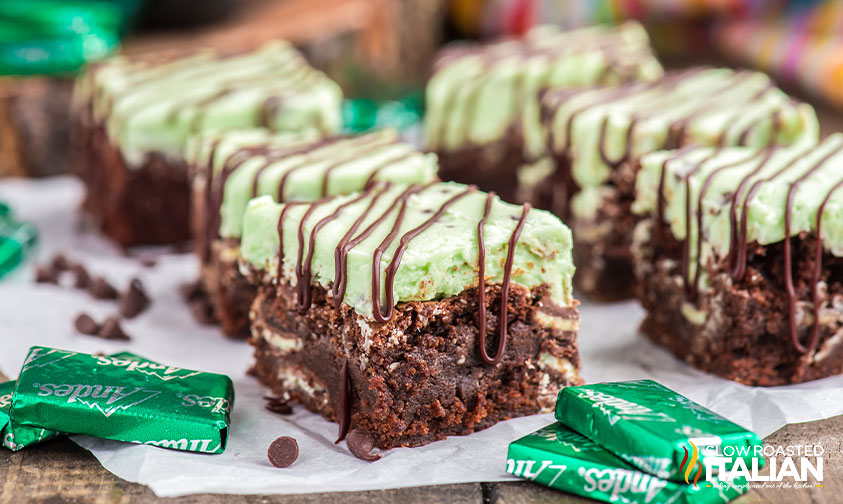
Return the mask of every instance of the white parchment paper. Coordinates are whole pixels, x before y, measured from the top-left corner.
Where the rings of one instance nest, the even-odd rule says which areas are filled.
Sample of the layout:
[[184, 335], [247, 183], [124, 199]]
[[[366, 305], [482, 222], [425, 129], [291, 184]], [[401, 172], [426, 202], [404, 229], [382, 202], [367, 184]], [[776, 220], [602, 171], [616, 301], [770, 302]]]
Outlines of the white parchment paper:
[[[30, 345], [43, 345], [87, 352], [129, 350], [167, 364], [227, 374], [235, 381], [236, 395], [228, 447], [221, 455], [201, 455], [79, 436], [73, 440], [93, 453], [105, 467], [124, 479], [149, 485], [159, 497], [205, 492], [244, 493], [295, 493], [340, 491], [511, 479], [504, 471], [507, 443], [553, 421], [549, 414], [511, 420], [466, 437], [455, 437], [420, 448], [390, 450], [379, 462], [368, 464], [350, 455], [344, 443], [333, 445], [338, 427], [298, 406], [293, 416], [279, 416], [263, 410], [263, 389], [244, 373], [252, 361], [249, 345], [225, 339], [216, 329], [196, 325], [177, 291], [180, 284], [196, 278], [198, 265], [191, 255], [163, 254], [154, 268], [143, 268], [136, 259], [125, 257], [94, 231], [81, 229], [77, 209], [83, 189], [71, 177], [40, 181], [0, 181], [0, 200], [11, 204], [20, 217], [37, 223], [42, 234], [37, 256], [46, 261], [57, 250], [84, 262], [91, 272], [103, 274], [122, 289], [134, 275], [142, 278], [154, 301], [149, 311], [123, 325], [133, 338], [129, 343], [105, 341], [76, 334], [71, 323], [83, 309], [98, 318], [116, 313], [114, 303], [97, 301], [72, 288], [33, 284], [31, 262], [0, 283], [0, 370], [15, 378]], [[712, 377], [689, 367], [635, 333], [643, 312], [634, 302], [582, 306], [580, 344], [584, 379], [596, 381], [653, 378], [765, 437], [787, 423], [814, 421], [843, 413], [843, 376], [795, 386], [755, 389]], [[300, 445], [300, 458], [288, 469], [276, 469], [268, 463], [265, 452], [270, 442], [281, 434], [295, 437]]]

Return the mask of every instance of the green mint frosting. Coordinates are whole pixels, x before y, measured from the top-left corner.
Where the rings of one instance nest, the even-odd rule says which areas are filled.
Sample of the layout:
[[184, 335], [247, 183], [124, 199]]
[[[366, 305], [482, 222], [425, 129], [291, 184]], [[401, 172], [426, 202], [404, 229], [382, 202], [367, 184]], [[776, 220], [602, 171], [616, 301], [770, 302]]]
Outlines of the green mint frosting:
[[[739, 226], [746, 196], [757, 181], [761, 181], [748, 203], [747, 216], [747, 242], [765, 245], [782, 241], [785, 237], [785, 216], [787, 196], [790, 186], [812, 168], [818, 168], [800, 183], [794, 191], [791, 206], [791, 236], [816, 230], [816, 220], [820, 205], [830, 191], [843, 177], [843, 134], [834, 134], [818, 145], [799, 145], [762, 150], [736, 147], [716, 151], [710, 148], [691, 149], [678, 158], [675, 150], [656, 152], [642, 158], [642, 167], [637, 179], [636, 196], [633, 211], [642, 215], [653, 215], [657, 210], [659, 180], [663, 164], [666, 168], [664, 182], [664, 220], [675, 237], [681, 240], [688, 236], [686, 221], [686, 194], [685, 179], [692, 170], [696, 170], [690, 177], [690, 274], [695, 275], [699, 230], [697, 224], [699, 194], [705, 182], [709, 180], [702, 202], [703, 236], [701, 265], [711, 258], [722, 259], [729, 253], [731, 224], [730, 213], [732, 197], [746, 177], [735, 207]], [[832, 192], [822, 215], [822, 242], [826, 250], [837, 256], [843, 256], [843, 189]], [[770, 181], [764, 181], [778, 172], [782, 172]]]
[[224, 56], [212, 51], [205, 51], [169, 61], [153, 63], [143, 60], [118, 56], [90, 66], [77, 84], [75, 100], [77, 106], [91, 106], [94, 122], [104, 123], [111, 141], [118, 145], [129, 166], [138, 166], [149, 152], [156, 152], [173, 157], [181, 157], [189, 136], [197, 133], [262, 126], [281, 131], [299, 131], [313, 129], [323, 133], [331, 133], [338, 130], [341, 124], [342, 92], [338, 85], [310, 66], [288, 42], [274, 41], [252, 52]]
[[[314, 132], [293, 134], [273, 133], [266, 130], [243, 130], [204, 135], [195, 139], [190, 146], [188, 160], [201, 165], [212, 164], [215, 178], [220, 176], [225, 164], [234, 165], [241, 154], [247, 156], [226, 179], [221, 209], [220, 234], [223, 238], [239, 238], [242, 232], [242, 219], [249, 201], [253, 197], [254, 181], [259, 172], [256, 195], [269, 195], [277, 200], [279, 186], [285, 176], [283, 201], [314, 201], [326, 195], [347, 194], [362, 190], [369, 180], [386, 181], [402, 184], [426, 183], [437, 179], [437, 163], [435, 155], [422, 153], [410, 144], [401, 141], [394, 130], [387, 129], [367, 134], [320, 139]], [[249, 154], [249, 149], [261, 149]], [[323, 188], [327, 171], [327, 185]]]
[[601, 145], [609, 161], [633, 160], [647, 153], [666, 148], [670, 143], [670, 136], [682, 133], [680, 139], [672, 139], [685, 146], [689, 144], [760, 147], [773, 144], [786, 145], [802, 141], [816, 141], [818, 134], [818, 121], [811, 105], [796, 101], [774, 86], [769, 77], [759, 72], [735, 71], [723, 68], [698, 68], [674, 73], [655, 83], [634, 83], [615, 88], [551, 92], [545, 95], [543, 105], [551, 111], [547, 124], [553, 151], [566, 154], [571, 158], [573, 178], [581, 189], [571, 202], [573, 213], [586, 218], [591, 216], [600, 200], [599, 192], [608, 179], [612, 169], [601, 154]]
[[[478, 258], [477, 226], [484, 213], [486, 194], [475, 190], [450, 206], [441, 218], [410, 242], [401, 260], [394, 282], [395, 301], [430, 300], [453, 296], [477, 284]], [[574, 273], [571, 231], [557, 218], [548, 212], [530, 209], [515, 249], [511, 282], [529, 288], [547, 283], [552, 298], [558, 305], [572, 305], [571, 279]], [[376, 220], [407, 187], [380, 186], [370, 190], [364, 198], [344, 208], [336, 219], [328, 222], [316, 235], [311, 282], [327, 288], [333, 284], [335, 271], [334, 253], [338, 243], [372, 201], [377, 200], [358, 230], [357, 235]], [[279, 246], [277, 226], [284, 205], [276, 203], [268, 195], [251, 200], [246, 212], [241, 248], [242, 258], [256, 268], [276, 277]], [[394, 209], [369, 237], [350, 250], [348, 257], [348, 278], [344, 301], [363, 316], [372, 317], [372, 264], [374, 251], [391, 230], [397, 213]], [[522, 213], [522, 207], [502, 202], [496, 197], [484, 229], [486, 282], [499, 284], [502, 280], [509, 241]], [[397, 237], [384, 254], [380, 266], [382, 284], [401, 235], [425, 222], [449, 199], [466, 190], [467, 186], [454, 183], [436, 183], [409, 198], [404, 219]], [[283, 276], [289, 283], [296, 284], [295, 268], [298, 256], [298, 231], [300, 223], [310, 205], [293, 205], [288, 209], [283, 222]], [[315, 208], [303, 224], [305, 249], [313, 226], [341, 206], [357, 197], [352, 195], [337, 197]]]
[[472, 145], [484, 145], [503, 139], [511, 126], [519, 127], [525, 142], [525, 157], [532, 160], [545, 152], [545, 138], [541, 126], [538, 93], [543, 88], [567, 88], [598, 85], [610, 85], [633, 80], [649, 81], [661, 77], [663, 70], [650, 49], [648, 35], [638, 23], [630, 22], [616, 27], [598, 26], [563, 32], [552, 26], [543, 26], [532, 29], [521, 39], [512, 39], [486, 45], [456, 46], [445, 51], [438, 61], [426, 90], [425, 132], [429, 148], [433, 150], [450, 150]]

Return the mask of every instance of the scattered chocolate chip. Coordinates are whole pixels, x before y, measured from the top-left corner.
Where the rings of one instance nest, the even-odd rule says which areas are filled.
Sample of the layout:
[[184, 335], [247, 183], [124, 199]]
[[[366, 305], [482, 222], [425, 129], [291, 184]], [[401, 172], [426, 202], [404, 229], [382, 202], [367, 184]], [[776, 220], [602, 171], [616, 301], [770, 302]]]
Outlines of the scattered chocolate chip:
[[90, 283], [88, 288], [91, 295], [97, 299], [118, 299], [118, 291], [106, 280], [102, 277], [98, 276], [90, 280]]
[[269, 460], [275, 467], [282, 468], [290, 466], [298, 458], [298, 445], [294, 438], [287, 436], [282, 436], [272, 442], [268, 449], [267, 455]]
[[204, 290], [202, 285], [200, 281], [196, 281], [192, 282], [188, 282], [181, 285], [179, 289], [182, 296], [185, 301], [191, 301], [202, 298], [204, 295]]
[[58, 271], [51, 266], [38, 266], [36, 269], [36, 274], [35, 279], [36, 283], [43, 283], [58, 284]]
[[150, 300], [142, 283], [139, 279], [135, 278], [131, 280], [129, 287], [126, 292], [121, 298], [120, 309], [120, 314], [125, 318], [133, 318], [145, 310], [150, 305]]
[[90, 276], [86, 269], [83, 265], [79, 264], [75, 264], [70, 267], [70, 270], [74, 277], [74, 287], [80, 289], [87, 289], [90, 283]]
[[216, 323], [212, 306], [204, 300], [195, 300], [190, 303], [191, 311], [198, 322], [203, 325], [212, 325]]
[[152, 255], [147, 255], [140, 258], [140, 262], [142, 266], [148, 268], [152, 268], [156, 266], [158, 262], [158, 258]]
[[119, 320], [115, 317], [108, 317], [105, 321], [100, 329], [98, 336], [104, 339], [111, 340], [129, 340], [130, 338], [123, 330], [119, 323]]
[[293, 408], [287, 401], [280, 397], [263, 397], [268, 402], [264, 405], [266, 409], [271, 412], [283, 415], [289, 415], [293, 414]]
[[349, 451], [358, 458], [366, 461], [373, 462], [381, 459], [382, 454], [378, 453], [372, 453], [374, 446], [374, 437], [367, 431], [356, 429], [352, 429], [347, 435], [346, 440]]
[[94, 319], [85, 313], [80, 313], [76, 318], [74, 322], [74, 326], [79, 333], [87, 335], [96, 335], [100, 331], [100, 327]]
[[54, 256], [52, 260], [52, 266], [56, 271], [61, 272], [68, 270], [71, 266], [71, 262], [67, 260], [67, 259], [63, 254], [59, 253]]

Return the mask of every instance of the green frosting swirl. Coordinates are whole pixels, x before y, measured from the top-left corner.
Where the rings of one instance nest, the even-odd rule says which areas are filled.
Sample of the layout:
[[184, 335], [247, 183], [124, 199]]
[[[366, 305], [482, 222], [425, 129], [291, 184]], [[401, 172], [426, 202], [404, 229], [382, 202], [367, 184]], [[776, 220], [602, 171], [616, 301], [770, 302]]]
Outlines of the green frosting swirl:
[[149, 152], [155, 152], [174, 157], [181, 157], [187, 141], [191, 134], [261, 126], [280, 131], [300, 131], [312, 129], [324, 134], [337, 131], [341, 124], [342, 92], [338, 85], [310, 66], [288, 42], [274, 41], [252, 52], [227, 56], [211, 51], [203, 51], [190, 56], [158, 63], [118, 56], [90, 66], [77, 83], [74, 99], [77, 107], [91, 106], [94, 121], [104, 124], [111, 140], [119, 146], [128, 166], [139, 166]]
[[687, 71], [674, 73], [655, 83], [634, 83], [611, 89], [593, 89], [574, 92], [568, 90], [548, 92], [542, 102], [550, 112], [547, 125], [553, 150], [570, 158], [572, 176], [581, 189], [571, 202], [573, 213], [586, 218], [591, 216], [600, 200], [599, 194], [613, 167], [606, 161], [621, 162], [634, 160], [647, 153], [666, 148], [670, 145], [689, 145], [693, 144], [760, 147], [768, 145], [787, 145], [802, 141], [815, 142], [818, 135], [818, 121], [811, 105], [796, 101], [774, 86], [769, 77], [759, 72], [735, 71], [723, 68], [698, 68]]
[[333, 137], [328, 139], [319, 139], [315, 132], [278, 134], [265, 130], [244, 130], [202, 135], [193, 140], [187, 158], [196, 166], [212, 166], [215, 180], [220, 177], [224, 166], [237, 166], [227, 178], [224, 187], [219, 234], [224, 238], [240, 238], [244, 213], [255, 188], [254, 183], [257, 176], [257, 195], [268, 195], [277, 200], [279, 187], [284, 178], [283, 201], [314, 201], [325, 195], [347, 194], [362, 190], [370, 180], [392, 182], [398, 184], [426, 183], [436, 180], [438, 167], [435, 154], [423, 154], [411, 145], [401, 141], [394, 130], [388, 129], [362, 135]]
[[629, 22], [616, 27], [598, 26], [569, 31], [560, 31], [557, 27], [543, 26], [532, 29], [521, 39], [503, 41], [486, 45], [458, 46], [446, 50], [441, 56], [426, 89], [425, 133], [430, 150], [451, 150], [466, 146], [488, 144], [502, 139], [510, 127], [517, 126], [524, 138], [525, 157], [532, 160], [545, 152], [545, 139], [541, 126], [538, 94], [541, 89], [617, 84], [631, 80], [654, 80], [664, 72], [650, 49], [648, 35], [638, 23]]
[[[662, 151], [643, 156], [636, 186], [636, 199], [632, 209], [637, 214], [651, 216], [657, 212], [659, 179], [664, 165], [664, 221], [676, 238], [682, 241], [690, 235], [690, 275], [694, 275], [697, 261], [697, 243], [700, 238], [697, 217], [702, 211], [702, 243], [701, 264], [726, 257], [730, 249], [732, 197], [738, 190], [735, 208], [738, 226], [745, 208], [747, 216], [746, 231], [747, 243], [755, 242], [764, 245], [780, 242], [785, 238], [785, 217], [787, 198], [791, 185], [813, 168], [817, 169], [801, 182], [792, 194], [790, 236], [815, 231], [819, 207], [827, 195], [831, 193], [822, 215], [822, 242], [825, 249], [836, 256], [843, 256], [843, 190], [832, 190], [843, 178], [843, 133], [831, 136], [818, 145], [799, 145], [769, 149], [756, 149], [736, 147], [721, 150], [699, 147], [679, 154], [675, 151]], [[701, 208], [699, 204], [699, 193], [708, 180]], [[690, 186], [690, 198], [687, 202], [686, 178]], [[691, 219], [687, 219], [686, 205], [689, 201]], [[752, 188], [757, 185], [750, 199], [745, 203]]]
[[[451, 205], [441, 218], [410, 242], [402, 258], [394, 280], [395, 301], [431, 300], [453, 296], [477, 284], [478, 258], [477, 226], [484, 214], [486, 194], [475, 190]], [[571, 231], [557, 218], [548, 212], [532, 209], [528, 213], [515, 250], [511, 282], [529, 288], [547, 283], [552, 298], [558, 305], [572, 305], [571, 279], [574, 272]], [[329, 221], [316, 235], [311, 277], [312, 282], [327, 288], [333, 284], [335, 271], [334, 253], [338, 243], [375, 198], [374, 206], [364, 219], [358, 233], [377, 220], [406, 188], [399, 186], [379, 186], [366, 193], [365, 197], [344, 208], [336, 219]], [[284, 206], [265, 196], [251, 201], [246, 212], [241, 248], [242, 259], [272, 277], [276, 276], [279, 251], [278, 221]], [[372, 317], [372, 265], [374, 252], [393, 227], [398, 211], [394, 209], [369, 237], [350, 250], [348, 257], [348, 278], [344, 301], [362, 315]], [[502, 282], [509, 241], [522, 213], [522, 207], [502, 202], [496, 197], [484, 229], [486, 281], [492, 283]], [[436, 183], [409, 198], [398, 237], [429, 219], [446, 201], [466, 190], [467, 186], [454, 183]], [[288, 209], [283, 222], [283, 277], [294, 286], [297, 282], [295, 268], [299, 251], [298, 232], [300, 224], [310, 205], [293, 205]], [[303, 225], [305, 247], [316, 223], [357, 196], [339, 196], [314, 208]], [[380, 267], [382, 284], [398, 243], [397, 237], [383, 255]]]

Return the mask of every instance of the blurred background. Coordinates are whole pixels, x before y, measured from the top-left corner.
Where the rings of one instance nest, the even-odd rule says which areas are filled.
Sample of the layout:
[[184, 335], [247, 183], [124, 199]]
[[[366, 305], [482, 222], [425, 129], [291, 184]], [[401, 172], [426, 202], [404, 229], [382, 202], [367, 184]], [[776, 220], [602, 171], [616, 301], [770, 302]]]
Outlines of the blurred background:
[[[521, 34], [534, 25], [550, 23], [570, 27], [635, 19], [644, 23], [660, 56], [671, 67], [703, 62], [759, 68], [775, 76], [783, 87], [830, 109], [843, 106], [843, 1], [827, 0], [1, 0], [0, 5], [0, 135], [0, 176], [43, 176], [66, 172], [68, 139], [65, 129], [73, 75], [81, 67], [118, 50], [129, 54], [188, 53], [210, 46], [229, 51], [246, 50], [272, 38], [285, 38], [296, 44], [314, 64], [342, 85], [348, 98], [343, 112], [347, 130], [361, 131], [388, 124], [405, 130], [418, 123], [423, 110], [422, 89], [435, 53], [443, 44], [460, 39], [480, 40]], [[59, 146], [44, 150], [38, 145]]]

